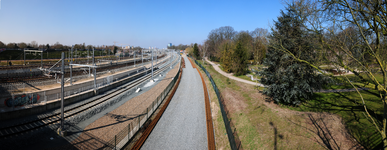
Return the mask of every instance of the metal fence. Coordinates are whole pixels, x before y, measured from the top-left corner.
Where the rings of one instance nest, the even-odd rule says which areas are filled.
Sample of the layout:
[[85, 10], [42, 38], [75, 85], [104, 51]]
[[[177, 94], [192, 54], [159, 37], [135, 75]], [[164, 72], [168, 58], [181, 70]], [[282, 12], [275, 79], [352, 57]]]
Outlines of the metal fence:
[[227, 108], [223, 97], [216, 84], [212, 78], [210, 73], [199, 63], [193, 58], [191, 57], [195, 62], [206, 74], [210, 81], [217, 96], [219, 103], [221, 112], [225, 126], [229, 141], [230, 145], [230, 146], [232, 150], [243, 149], [241, 142], [239, 138], [238, 133], [234, 125], [231, 120], [231, 117]]
[[179, 76], [179, 73], [181, 69], [181, 64], [179, 60], [178, 62], [180, 63], [179, 68], [179, 70], [173, 79], [160, 95], [153, 101], [151, 105], [150, 105], [131, 122], [127, 124], [125, 128], [123, 129], [109, 141], [106, 144], [104, 149], [108, 150], [115, 149], [120, 149], [124, 147], [135, 135], [147, 121], [157, 109], [164, 100], [173, 87], [177, 81]]

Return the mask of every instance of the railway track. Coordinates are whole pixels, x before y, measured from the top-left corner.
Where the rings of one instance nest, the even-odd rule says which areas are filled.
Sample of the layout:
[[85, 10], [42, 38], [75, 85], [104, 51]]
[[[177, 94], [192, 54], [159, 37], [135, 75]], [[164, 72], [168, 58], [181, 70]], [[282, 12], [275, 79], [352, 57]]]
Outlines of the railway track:
[[[0, 83], [11, 83], [30, 82], [40, 82], [46, 80], [53, 79], [53, 77], [49, 77], [41, 75], [35, 75], [38, 73], [32, 72], [33, 73], [28, 72], [26, 73], [14, 73], [10, 75], [4, 75], [0, 74]], [[130, 65], [134, 65], [134, 62], [127, 62], [129, 63], [125, 63], [109, 66], [111, 65], [106, 65], [102, 66], [95, 71], [99, 72], [120, 68]], [[75, 76], [84, 75], [84, 70], [80, 69], [73, 69], [72, 74], [75, 78]], [[70, 71], [67, 67], [65, 77], [66, 78], [70, 77]], [[148, 62], [151, 60], [145, 59], [144, 59], [143, 63]], [[163, 56], [159, 56], [158, 59], [162, 58], [166, 55], [161, 55]], [[26, 69], [31, 69], [29, 68], [23, 68]], [[7, 77], [10, 76], [12, 77]]]
[[[36, 130], [42, 127], [52, 124], [59, 123], [61, 119], [60, 117], [60, 113], [55, 113], [38, 119], [22, 123], [19, 124], [0, 128], [0, 139], [4, 139], [19, 135], [30, 131]], [[65, 109], [64, 115], [64, 119], [69, 118], [74, 116], [85, 111], [92, 109], [97, 106], [112, 99], [113, 98], [118, 95], [133, 88], [147, 80], [151, 78], [151, 73], [146, 75], [138, 78], [133, 81], [122, 86], [121, 87], [120, 89], [108, 94], [104, 95], [96, 100], [85, 103], [66, 110]], [[155, 74], [161, 73], [162, 72], [169, 68], [169, 65], [164, 65], [161, 69], [157, 69], [154, 73]], [[144, 70], [143, 72], [139, 72], [139, 73], [132, 76], [131, 77], [138, 75], [144, 72], [145, 71], [150, 71], [148, 70]]]

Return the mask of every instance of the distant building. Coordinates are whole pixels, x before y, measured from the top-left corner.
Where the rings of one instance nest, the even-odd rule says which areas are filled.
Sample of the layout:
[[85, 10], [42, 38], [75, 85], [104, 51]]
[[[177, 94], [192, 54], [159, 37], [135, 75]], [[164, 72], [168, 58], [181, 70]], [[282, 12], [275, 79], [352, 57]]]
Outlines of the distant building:
[[172, 43], [170, 43], [169, 42], [168, 47], [172, 47]]

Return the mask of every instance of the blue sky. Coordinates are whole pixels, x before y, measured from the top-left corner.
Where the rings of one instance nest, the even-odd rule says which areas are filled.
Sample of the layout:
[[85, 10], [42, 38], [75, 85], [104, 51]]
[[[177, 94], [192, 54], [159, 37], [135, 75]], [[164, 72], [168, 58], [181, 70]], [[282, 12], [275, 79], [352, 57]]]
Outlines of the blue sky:
[[280, 0], [221, 0], [217, 1], [213, 0], [197, 0], [193, 1], [179, 0], [164, 0], [160, 1], [142, 0], [0, 0], [1, 5], [0, 12], [0, 41], [5, 43], [14, 42], [18, 43], [23, 42], [29, 43], [34, 40], [41, 44], [54, 44], [56, 41], [66, 45], [85, 43], [87, 45], [112, 45], [115, 40], [119, 44], [146, 47], [152, 46], [165, 49], [168, 43], [176, 45], [180, 44], [201, 43], [205, 40], [211, 30], [224, 26], [232, 26], [236, 31], [247, 30], [252, 31], [256, 28], [265, 28], [269, 29], [269, 25], [279, 16], [280, 12], [284, 7]]

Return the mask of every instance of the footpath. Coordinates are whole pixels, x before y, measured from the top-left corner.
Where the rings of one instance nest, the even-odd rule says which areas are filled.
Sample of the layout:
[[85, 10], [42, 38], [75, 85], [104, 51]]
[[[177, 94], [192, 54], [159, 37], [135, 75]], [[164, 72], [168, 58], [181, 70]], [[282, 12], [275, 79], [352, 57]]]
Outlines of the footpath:
[[222, 70], [219, 68], [219, 64], [216, 64], [210, 61], [206, 58], [205, 57], [205, 61], [206, 61], [212, 65], [216, 71], [225, 76], [233, 80], [249, 84], [254, 85], [256, 85], [262, 87], [266, 87], [263, 84], [250, 81], [238, 78], [238, 77], [233, 76], [233, 74], [231, 73], [227, 73]]
[[167, 108], [157, 124], [145, 142], [141, 149], [180, 149], [208, 149], [207, 142], [206, 117], [205, 110], [205, 105], [202, 81], [200, 76], [196, 69], [192, 67], [192, 65], [186, 56], [184, 57], [186, 64], [186, 68], [183, 69], [183, 74], [178, 88]]

